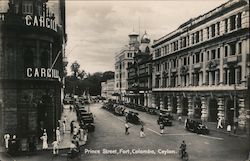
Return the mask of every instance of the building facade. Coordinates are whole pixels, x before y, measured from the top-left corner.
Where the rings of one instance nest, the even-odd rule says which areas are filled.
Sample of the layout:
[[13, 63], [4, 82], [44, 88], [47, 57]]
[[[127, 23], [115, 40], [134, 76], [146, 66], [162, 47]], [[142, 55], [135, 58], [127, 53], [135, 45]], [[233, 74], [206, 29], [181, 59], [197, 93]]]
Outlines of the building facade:
[[152, 91], [151, 93], [152, 87], [152, 70], [151, 72], [152, 67], [151, 65], [152, 60], [150, 39], [146, 32], [145, 33], [141, 39], [139, 50], [134, 56], [133, 59], [133, 63], [129, 65], [127, 69], [128, 73], [128, 80], [127, 78], [128, 86], [126, 97], [127, 97], [129, 102], [139, 105], [147, 107], [151, 106], [152, 102], [151, 101], [152, 95], [151, 97]]
[[101, 82], [102, 89], [101, 90], [101, 96], [106, 98], [107, 99], [116, 99], [114, 95], [113, 97], [115, 91], [114, 90], [115, 85], [115, 81], [114, 79], [110, 79], [105, 82]]
[[65, 59], [64, 47], [66, 42], [65, 23], [65, 0], [54, 1], [42, 0], [35, 0], [31, 1], [25, 0], [10, 0], [6, 6], [7, 10], [1, 11], [0, 16], [0, 132], [2, 137], [4, 133], [14, 134], [23, 142], [31, 136], [40, 137], [43, 129], [46, 129], [50, 140], [53, 139], [53, 131], [58, 125], [58, 121], [60, 118], [62, 107], [62, 101], [64, 76], [65, 66], [67, 63]]
[[249, 94], [247, 91], [247, 79], [249, 76], [250, 65], [249, 42], [249, 2], [242, 0], [231, 0], [226, 3], [200, 16], [183, 23], [179, 28], [154, 42], [153, 47], [153, 72], [152, 76], [153, 86], [152, 90], [153, 94], [152, 107], [166, 109], [175, 114], [190, 117], [199, 118], [205, 121], [216, 122], [218, 118], [222, 118], [225, 124], [230, 124], [237, 123], [240, 129], [246, 129], [249, 119]]
[[120, 101], [124, 101], [127, 102], [128, 100], [126, 96], [125, 98], [126, 92], [126, 91], [128, 88], [128, 84], [127, 80], [128, 78], [128, 74], [127, 69], [129, 65], [133, 63], [133, 58], [135, 54], [139, 49], [139, 42], [138, 40], [139, 34], [132, 32], [133, 33], [129, 34], [129, 44], [122, 48], [121, 51], [116, 53], [115, 56], [115, 95], [120, 98], [119, 99]]

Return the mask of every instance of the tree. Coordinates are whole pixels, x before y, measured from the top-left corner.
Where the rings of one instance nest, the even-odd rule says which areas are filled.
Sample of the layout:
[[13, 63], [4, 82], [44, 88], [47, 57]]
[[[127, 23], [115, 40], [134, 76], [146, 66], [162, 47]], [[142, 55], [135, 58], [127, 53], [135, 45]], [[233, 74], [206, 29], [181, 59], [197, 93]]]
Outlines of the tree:
[[79, 80], [83, 80], [87, 74], [86, 73], [84, 70], [82, 70], [78, 73], [78, 77], [81, 79]]
[[75, 62], [71, 64], [71, 70], [73, 73], [74, 78], [76, 79], [79, 73], [80, 66], [79, 62], [78, 64], [76, 60]]

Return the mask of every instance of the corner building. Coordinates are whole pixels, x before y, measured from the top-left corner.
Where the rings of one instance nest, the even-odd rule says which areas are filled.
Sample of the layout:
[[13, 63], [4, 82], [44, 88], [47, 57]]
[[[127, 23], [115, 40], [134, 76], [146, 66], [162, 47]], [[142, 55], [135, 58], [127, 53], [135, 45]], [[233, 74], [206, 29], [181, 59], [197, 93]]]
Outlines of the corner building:
[[242, 0], [231, 0], [226, 3], [198, 17], [191, 19], [179, 26], [179, 28], [157, 40], [153, 43], [153, 73], [152, 77], [153, 85], [152, 89], [153, 93], [152, 107], [166, 109], [172, 113], [193, 118], [199, 118], [205, 121], [216, 122], [218, 118], [223, 118], [225, 125], [230, 124], [237, 123], [239, 128], [245, 130], [249, 125], [249, 95], [247, 88], [250, 66], [249, 41], [249, 2]]
[[65, 23], [65, 0], [54, 1], [42, 0], [11, 0], [6, 2], [5, 6], [6, 10], [1, 10], [0, 17], [0, 134], [2, 139], [5, 133], [14, 134], [21, 140], [21, 144], [25, 142], [29, 137], [34, 136], [38, 139], [41, 135], [44, 128], [47, 130], [49, 140], [53, 140], [53, 131], [58, 125], [57, 121], [60, 117], [62, 108], [61, 99], [63, 92], [64, 68], [67, 63], [65, 59], [64, 46], [66, 42]]

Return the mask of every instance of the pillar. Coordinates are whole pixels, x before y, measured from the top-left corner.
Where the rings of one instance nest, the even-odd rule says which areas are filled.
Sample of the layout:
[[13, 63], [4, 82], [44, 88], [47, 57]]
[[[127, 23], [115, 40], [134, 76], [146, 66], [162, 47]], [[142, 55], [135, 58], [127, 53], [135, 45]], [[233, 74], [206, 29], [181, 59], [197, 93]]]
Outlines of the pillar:
[[164, 101], [163, 97], [165, 96], [161, 95], [160, 96], [160, 110], [164, 109], [165, 108], [164, 105]]
[[223, 73], [224, 75], [223, 65], [224, 51], [224, 46], [222, 45], [220, 45], [220, 57], [219, 72], [220, 72], [219, 85], [223, 85]]
[[169, 96], [167, 96], [168, 99], [167, 108], [169, 112], [172, 112], [171, 99], [171, 97]]
[[193, 104], [192, 97], [190, 96], [188, 96], [188, 117], [191, 118], [193, 117], [194, 113]]
[[240, 100], [239, 98], [239, 112], [238, 121], [238, 125], [240, 129], [245, 129], [247, 126], [247, 112], [245, 106], [245, 99], [241, 98]]
[[200, 112], [202, 113], [201, 117], [202, 121], [207, 121], [208, 117], [208, 116], [207, 112], [208, 113], [207, 109], [206, 98], [203, 96], [202, 95], [201, 102], [202, 106], [201, 107], [202, 111]]
[[180, 105], [181, 103], [181, 101], [180, 96], [177, 96], [177, 114], [180, 115], [182, 114], [182, 110]]
[[224, 110], [225, 112], [224, 107], [224, 98], [220, 97], [219, 99], [218, 97], [218, 110], [217, 117], [220, 118], [225, 121], [225, 115]]
[[151, 104], [152, 108], [156, 108], [155, 99], [155, 94], [152, 94], [152, 106]]

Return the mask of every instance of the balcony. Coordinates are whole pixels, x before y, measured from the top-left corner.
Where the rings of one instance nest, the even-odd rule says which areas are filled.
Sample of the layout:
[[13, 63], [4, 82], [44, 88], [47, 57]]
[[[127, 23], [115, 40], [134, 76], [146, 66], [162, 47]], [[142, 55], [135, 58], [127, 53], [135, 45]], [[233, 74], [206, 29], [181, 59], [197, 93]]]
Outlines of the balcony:
[[[212, 91], [210, 92], [215, 91], [234, 91], [235, 89], [234, 85], [214, 85], [212, 86], [193, 86], [177, 87], [167, 87], [163, 88], [157, 87], [158, 86], [153, 87], [152, 91], [157, 92], [161, 92], [165, 91], [172, 92], [180, 92], [180, 91], [182, 92], [187, 91], [185, 92], [200, 91]], [[237, 91], [247, 90], [247, 87], [243, 86], [244, 85], [240, 85], [236, 87]]]
[[194, 64], [193, 67], [194, 69], [198, 69], [202, 68], [202, 63], [196, 63], [198, 64]]
[[177, 72], [177, 68], [171, 68], [171, 72], [174, 72], [172, 73]]
[[229, 57], [226, 59], [227, 63], [236, 63], [238, 59], [237, 60], [237, 56], [233, 56]]

